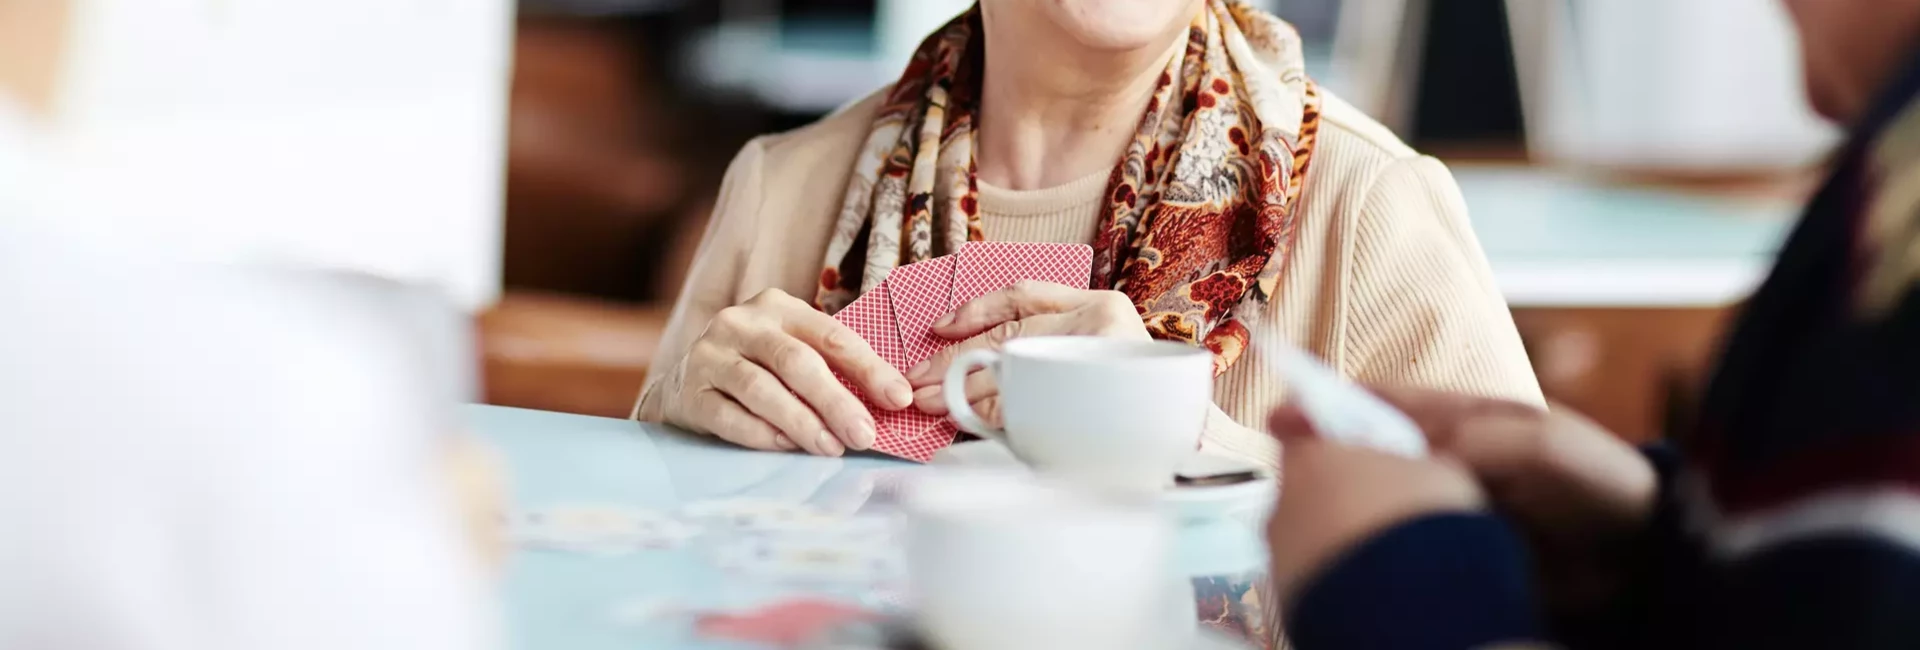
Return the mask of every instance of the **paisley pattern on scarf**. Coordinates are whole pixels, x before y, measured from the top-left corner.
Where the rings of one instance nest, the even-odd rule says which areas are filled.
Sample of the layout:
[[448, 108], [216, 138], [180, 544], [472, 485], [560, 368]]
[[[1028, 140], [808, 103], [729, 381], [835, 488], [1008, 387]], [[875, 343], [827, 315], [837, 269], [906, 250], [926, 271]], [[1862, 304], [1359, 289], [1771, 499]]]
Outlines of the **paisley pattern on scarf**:
[[[1094, 240], [1093, 288], [1122, 291], [1134, 302], [1148, 331], [1156, 337], [1207, 346], [1214, 353], [1216, 374], [1225, 372], [1246, 349], [1249, 329], [1242, 321], [1270, 299], [1293, 241], [1295, 211], [1320, 119], [1318, 90], [1305, 74], [1298, 35], [1289, 24], [1236, 0], [1209, 0], [1192, 23], [1186, 48], [1168, 62], [1132, 140], [1110, 176], [1102, 225]], [[982, 43], [977, 5], [928, 37], [886, 97], [855, 164], [825, 256], [816, 303], [831, 314], [880, 283], [894, 267], [956, 252], [963, 242], [982, 240], [973, 150]]]

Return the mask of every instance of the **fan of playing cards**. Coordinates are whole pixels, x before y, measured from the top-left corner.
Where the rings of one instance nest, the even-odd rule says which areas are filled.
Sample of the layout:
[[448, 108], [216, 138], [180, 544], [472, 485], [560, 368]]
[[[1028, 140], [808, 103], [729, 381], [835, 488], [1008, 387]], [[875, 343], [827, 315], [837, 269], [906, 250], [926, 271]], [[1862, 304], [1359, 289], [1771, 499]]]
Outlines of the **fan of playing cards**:
[[[1046, 281], [1085, 289], [1090, 283], [1092, 251], [1087, 245], [1017, 242], [969, 242], [957, 253], [895, 268], [883, 282], [838, 312], [834, 317], [854, 330], [884, 359], [903, 373], [955, 342], [933, 334], [933, 325], [940, 317], [981, 296], [1023, 280]], [[949, 420], [908, 409], [896, 412], [874, 407], [870, 400], [867, 404], [878, 428], [874, 450], [924, 463], [953, 441], [958, 431]], [[857, 396], [862, 393], [842, 376], [841, 381]]]

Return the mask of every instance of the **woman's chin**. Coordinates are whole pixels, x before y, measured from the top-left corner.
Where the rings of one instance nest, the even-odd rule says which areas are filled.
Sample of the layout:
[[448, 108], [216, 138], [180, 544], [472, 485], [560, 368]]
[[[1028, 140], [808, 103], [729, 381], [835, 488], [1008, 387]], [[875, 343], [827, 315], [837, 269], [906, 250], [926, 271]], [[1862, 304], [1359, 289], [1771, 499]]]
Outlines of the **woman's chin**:
[[1123, 51], [1166, 46], [1169, 33], [1178, 31], [1191, 22], [1187, 2], [1126, 0], [1110, 2], [1091, 2], [1064, 0], [1054, 5], [1053, 17], [1057, 27], [1086, 48], [1105, 51]]

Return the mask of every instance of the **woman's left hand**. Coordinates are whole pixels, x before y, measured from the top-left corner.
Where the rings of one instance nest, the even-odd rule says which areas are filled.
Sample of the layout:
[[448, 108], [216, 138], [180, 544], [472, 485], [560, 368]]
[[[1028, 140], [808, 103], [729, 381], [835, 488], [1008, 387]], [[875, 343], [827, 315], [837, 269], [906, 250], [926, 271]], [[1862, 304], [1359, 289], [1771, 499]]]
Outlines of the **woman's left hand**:
[[[969, 302], [936, 322], [933, 328], [935, 335], [963, 342], [944, 349], [908, 372], [907, 378], [914, 388], [914, 406], [926, 414], [943, 416], [948, 413], [941, 384], [952, 361], [962, 354], [980, 348], [997, 348], [1013, 338], [1055, 335], [1086, 335], [1145, 340], [1149, 338], [1135, 306], [1126, 295], [1116, 291], [1085, 290], [1054, 283], [1035, 281], [1022, 281]], [[969, 375], [966, 385], [967, 398], [973, 409], [991, 424], [1000, 424], [997, 388], [990, 373], [978, 369]]]

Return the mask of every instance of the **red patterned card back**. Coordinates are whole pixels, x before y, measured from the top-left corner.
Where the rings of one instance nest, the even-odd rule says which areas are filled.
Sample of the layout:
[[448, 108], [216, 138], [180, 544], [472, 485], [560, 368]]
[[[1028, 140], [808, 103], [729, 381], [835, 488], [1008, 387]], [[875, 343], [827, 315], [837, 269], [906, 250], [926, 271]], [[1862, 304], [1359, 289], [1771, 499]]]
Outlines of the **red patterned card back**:
[[982, 296], [1026, 279], [1046, 281], [1084, 289], [1089, 286], [1093, 250], [1087, 245], [1031, 242], [969, 242], [961, 248], [953, 275], [949, 309], [955, 309]]
[[894, 269], [885, 281], [897, 321], [907, 364], [902, 369], [910, 368], [931, 356], [950, 342], [932, 333], [932, 324], [949, 311], [948, 304], [953, 279], [955, 256], [944, 256]]

